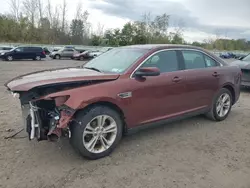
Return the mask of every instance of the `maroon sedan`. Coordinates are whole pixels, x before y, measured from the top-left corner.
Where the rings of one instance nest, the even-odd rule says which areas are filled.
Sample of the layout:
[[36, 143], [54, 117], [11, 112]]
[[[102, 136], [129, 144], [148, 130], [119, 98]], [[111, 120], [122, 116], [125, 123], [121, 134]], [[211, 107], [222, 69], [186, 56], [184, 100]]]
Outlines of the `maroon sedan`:
[[205, 50], [196, 47], [180, 45], [135, 45], [115, 48], [90, 61], [81, 67], [76, 67], [41, 71], [24, 75], [17, 77], [6, 83], [8, 90], [19, 95], [25, 122], [30, 139], [45, 140], [43, 139], [55, 140], [66, 132], [68, 133], [72, 146], [84, 156], [90, 159], [97, 159], [109, 155], [121, 139], [123, 134], [149, 125], [164, 124], [171, 121], [201, 114], [205, 114], [214, 121], [222, 121], [229, 115], [231, 108], [238, 100], [240, 93], [241, 71], [237, 66], [228, 66], [224, 61]]

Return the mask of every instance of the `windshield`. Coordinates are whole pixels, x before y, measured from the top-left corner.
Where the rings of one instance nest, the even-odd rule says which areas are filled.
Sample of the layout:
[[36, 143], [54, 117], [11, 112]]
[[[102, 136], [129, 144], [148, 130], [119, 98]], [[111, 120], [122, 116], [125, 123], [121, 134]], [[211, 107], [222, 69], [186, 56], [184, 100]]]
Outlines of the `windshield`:
[[9, 51], [13, 51], [17, 49], [19, 47], [14, 47], [16, 48], [13, 48]]
[[248, 55], [241, 60], [245, 61], [249, 61], [250, 63], [250, 54], [249, 53]]
[[116, 48], [104, 53], [85, 64], [84, 67], [89, 67], [97, 69], [101, 71], [102, 72], [107, 72], [122, 73], [124, 72], [134, 63], [148, 51], [147, 49], [142, 49], [124, 48]]

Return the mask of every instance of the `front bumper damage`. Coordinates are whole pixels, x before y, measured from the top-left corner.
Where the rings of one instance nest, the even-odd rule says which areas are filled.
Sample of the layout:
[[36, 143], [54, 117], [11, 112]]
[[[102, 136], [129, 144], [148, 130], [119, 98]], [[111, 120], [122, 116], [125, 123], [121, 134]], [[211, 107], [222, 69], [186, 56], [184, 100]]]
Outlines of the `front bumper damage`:
[[64, 133], [68, 132], [68, 126], [71, 121], [72, 118], [75, 111], [71, 109], [67, 108], [57, 109], [52, 111], [39, 107], [36, 102], [28, 102], [30, 103], [21, 105], [23, 122], [27, 132], [29, 136], [29, 140], [32, 140], [36, 138], [38, 141], [45, 140], [55, 141], [63, 135], [65, 135]]

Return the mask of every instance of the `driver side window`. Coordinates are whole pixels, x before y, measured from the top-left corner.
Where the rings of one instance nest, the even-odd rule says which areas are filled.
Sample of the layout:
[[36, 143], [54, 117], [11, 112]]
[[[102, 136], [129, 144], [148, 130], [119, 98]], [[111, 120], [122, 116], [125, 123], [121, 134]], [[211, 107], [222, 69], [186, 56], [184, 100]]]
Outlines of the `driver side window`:
[[162, 73], [167, 72], [171, 72], [179, 70], [177, 55], [176, 51], [172, 50], [165, 50], [167, 51], [162, 51], [155, 54], [148, 59], [141, 67], [155, 67], [159, 68], [160, 72]]
[[22, 47], [18, 47], [20, 48], [16, 48], [15, 51], [19, 52], [23, 52], [24, 51]]

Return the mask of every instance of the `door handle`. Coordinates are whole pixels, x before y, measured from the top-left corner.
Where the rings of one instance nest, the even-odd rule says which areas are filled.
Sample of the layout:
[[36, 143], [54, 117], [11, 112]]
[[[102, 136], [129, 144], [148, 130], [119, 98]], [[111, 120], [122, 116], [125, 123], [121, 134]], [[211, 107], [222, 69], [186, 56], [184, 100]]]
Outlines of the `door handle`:
[[212, 76], [217, 77], [220, 75], [216, 72], [215, 71], [212, 75]]
[[177, 77], [175, 77], [171, 80], [174, 82], [178, 82], [182, 80], [181, 78], [176, 76]]

